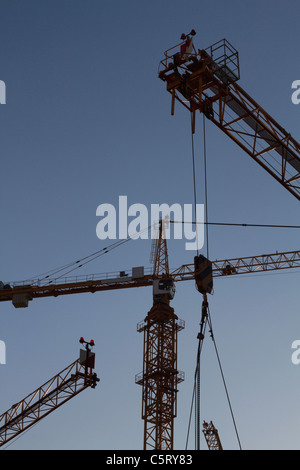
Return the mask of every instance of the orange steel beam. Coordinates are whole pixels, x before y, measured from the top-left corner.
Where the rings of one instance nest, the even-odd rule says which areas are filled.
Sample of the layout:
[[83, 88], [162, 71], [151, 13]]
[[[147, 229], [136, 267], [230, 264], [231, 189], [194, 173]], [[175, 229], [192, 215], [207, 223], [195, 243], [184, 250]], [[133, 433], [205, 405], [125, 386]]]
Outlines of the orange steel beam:
[[146, 275], [141, 279], [135, 279], [128, 278], [124, 281], [122, 278], [112, 278], [105, 280], [101, 279], [76, 281], [72, 282], [68, 282], [66, 277], [65, 282], [59, 280], [50, 284], [41, 285], [37, 284], [28, 285], [16, 285], [9, 289], [0, 290], [0, 301], [5, 301], [12, 300], [14, 294], [28, 294], [31, 299], [45, 297], [55, 297], [65, 295], [80, 293], [88, 293], [86, 292], [94, 293], [98, 291], [111, 290], [135, 287], [152, 286], [153, 275]]
[[203, 422], [203, 433], [208, 446], [209, 451], [210, 450], [223, 450], [223, 449], [218, 432], [211, 420], [210, 423]]
[[30, 427], [56, 409], [84, 390], [88, 387], [95, 388], [96, 384], [99, 380], [90, 367], [86, 371], [86, 366], [78, 359], [56, 375], [21, 401], [15, 404], [7, 411], [0, 416], [0, 446], [2, 446]]
[[167, 91], [172, 95], [172, 115], [174, 112], [176, 99], [191, 112], [194, 132], [195, 112], [198, 110], [206, 116], [291, 193], [300, 201], [300, 144], [281, 126], [249, 95], [235, 82], [239, 77], [239, 73], [235, 76], [236, 69], [232, 72], [231, 67], [232, 63], [231, 58], [234, 54], [222, 56], [222, 61], [216, 62], [211, 56], [213, 52], [213, 46], [209, 53], [205, 50], [195, 51], [183, 60], [175, 47], [165, 52], [165, 56], [161, 63], [162, 69], [159, 73], [159, 78], [165, 82]]
[[[12, 285], [12, 289], [0, 289], [0, 301], [12, 301], [14, 295], [24, 294], [28, 294], [30, 299], [44, 297], [56, 297], [62, 295], [91, 292], [138, 287], [149, 286], [153, 286], [153, 274], [146, 274], [142, 278], [134, 279], [128, 275], [127, 277], [114, 277], [102, 279], [91, 279], [91, 276], [82, 276], [76, 281], [70, 282], [67, 277], [64, 282], [54, 279], [51, 284], [45, 282], [28, 284], [26, 285], [18, 284]], [[240, 258], [217, 260], [212, 262], [212, 268], [213, 276], [216, 277], [273, 271], [273, 270], [299, 268], [300, 266], [300, 251], [285, 252]], [[176, 269], [170, 270], [169, 277], [176, 282], [196, 279], [195, 278], [194, 264], [185, 264]]]
[[144, 332], [143, 372], [136, 375], [136, 383], [142, 386], [142, 418], [144, 421], [144, 450], [154, 449], [167, 450], [172, 450], [174, 441], [174, 420], [177, 414], [177, 400], [178, 384], [184, 380], [184, 373], [177, 370], [177, 340], [178, 332], [184, 328], [184, 322], [175, 315], [174, 310], [166, 303], [155, 303], [149, 312], [144, 322], [139, 323], [137, 328], [138, 332]]
[[[177, 412], [177, 386], [183, 379], [177, 368], [177, 332], [184, 328], [184, 323], [179, 320], [173, 309], [169, 304], [172, 296], [165, 291], [159, 295], [154, 291], [153, 296], [153, 305], [143, 322], [139, 323], [138, 332], [144, 331], [143, 362], [143, 372], [136, 377], [136, 383], [142, 385], [142, 418], [144, 422], [144, 441], [143, 446], [144, 450], [151, 449], [172, 450], [174, 441], [174, 422]], [[167, 244], [165, 233], [165, 220], [160, 220], [158, 237], [154, 240], [153, 253], [153, 279], [164, 278], [170, 280]]]
[[167, 244], [167, 240], [165, 230], [168, 226], [169, 222], [164, 219], [159, 222], [159, 227], [157, 237], [153, 239], [152, 251], [151, 256], [153, 263], [153, 278], [158, 278], [164, 273], [167, 278], [169, 274], [169, 266]]
[[[212, 261], [212, 271], [213, 277], [219, 277], [223, 276], [236, 275], [265, 272], [283, 269], [300, 268], [300, 251], [292, 251], [288, 252], [284, 252], [248, 257]], [[194, 264], [186, 264], [171, 272], [171, 276], [175, 281], [193, 279], [195, 275], [194, 270]]]

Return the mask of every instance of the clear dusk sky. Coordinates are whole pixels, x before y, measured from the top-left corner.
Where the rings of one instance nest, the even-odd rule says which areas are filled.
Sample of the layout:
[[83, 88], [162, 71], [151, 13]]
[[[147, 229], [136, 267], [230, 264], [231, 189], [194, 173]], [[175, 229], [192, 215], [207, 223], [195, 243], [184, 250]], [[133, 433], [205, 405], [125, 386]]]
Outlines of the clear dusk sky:
[[[1, 280], [5, 282], [22, 281], [86, 256], [108, 245], [96, 236], [97, 208], [101, 203], [111, 203], [118, 209], [119, 196], [127, 195], [129, 204], [142, 203], [148, 208], [155, 203], [193, 204], [193, 180], [189, 113], [177, 104], [175, 116], [170, 115], [170, 96], [156, 74], [165, 50], [179, 42], [181, 34], [196, 29], [195, 46], [203, 50], [224, 37], [240, 52], [240, 85], [296, 139], [300, 140], [300, 106], [292, 104], [292, 81], [300, 80], [299, 1], [238, 1], [118, 0], [2, 0], [0, 6], [1, 51], [0, 56], [0, 79], [6, 83], [6, 104], [0, 107]], [[150, 287], [33, 300], [27, 309], [15, 309], [11, 303], [1, 303], [0, 338], [6, 344], [6, 364], [0, 365], [0, 413], [5, 411], [78, 357], [80, 336], [95, 340], [96, 370], [101, 381], [95, 390], [87, 390], [47, 417], [11, 444], [7, 449], [143, 449], [142, 388], [135, 384], [135, 374], [142, 370], [143, 336], [136, 331], [136, 324], [145, 318], [152, 305], [152, 293]], [[300, 366], [292, 363], [292, 341], [300, 339], [299, 270], [215, 279], [214, 293], [209, 299], [215, 335], [241, 442], [243, 449], [299, 449], [300, 395]], [[294, 197], [211, 123], [206, 128], [209, 220], [216, 222], [299, 225], [299, 202]], [[178, 367], [185, 372], [185, 381], [179, 386], [178, 415], [175, 421], [175, 449], [185, 449], [193, 384], [202, 297], [190, 281], [179, 283], [172, 305], [187, 327], [179, 334]], [[212, 260], [251, 256], [299, 249], [299, 230], [261, 228], [209, 227], [209, 255]], [[201, 359], [201, 419], [212, 420], [218, 429], [224, 449], [239, 449], [211, 339], [206, 336]], [[150, 267], [151, 239], [131, 241], [74, 273], [79, 274], [119, 271], [136, 266]], [[204, 203], [202, 118], [199, 114], [196, 124], [195, 146], [198, 202]], [[169, 240], [170, 267], [193, 262], [194, 253], [185, 249], [185, 240]], [[193, 426], [188, 449], [194, 449]]]

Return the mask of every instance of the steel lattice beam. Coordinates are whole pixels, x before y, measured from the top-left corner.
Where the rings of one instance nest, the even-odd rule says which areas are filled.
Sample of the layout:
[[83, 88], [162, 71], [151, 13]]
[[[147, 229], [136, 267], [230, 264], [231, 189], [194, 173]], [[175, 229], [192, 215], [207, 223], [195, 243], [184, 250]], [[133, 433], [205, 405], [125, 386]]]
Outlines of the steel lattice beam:
[[0, 447], [30, 427], [69, 400], [84, 390], [88, 387], [94, 388], [99, 380], [90, 367], [86, 370], [85, 365], [76, 360], [62, 371], [56, 375], [21, 401], [15, 404], [7, 411], [0, 416]]
[[219, 436], [218, 431], [215, 427], [211, 420], [210, 423], [203, 422], [203, 433], [207, 443], [209, 451], [210, 450], [223, 450], [223, 449]]
[[[153, 274], [147, 274], [138, 279], [133, 279], [128, 271], [128, 277], [106, 277], [102, 279], [97, 279], [97, 276], [78, 276], [77, 280], [65, 278], [64, 282], [60, 279], [50, 284], [44, 281], [40, 283], [33, 282], [32, 284], [27, 283], [14, 285], [9, 289], [4, 289], [0, 290], [0, 301], [12, 301], [14, 295], [23, 294], [28, 294], [29, 298], [54, 297], [71, 294], [89, 292], [93, 293], [99, 291], [147, 286], [152, 286], [153, 282]], [[249, 257], [218, 260], [212, 262], [213, 268], [213, 276], [216, 277], [264, 272], [282, 269], [300, 268], [300, 251], [290, 251]], [[195, 279], [194, 264], [186, 264], [174, 269], [170, 270], [169, 277], [176, 282]], [[163, 276], [157, 275], [158, 278]]]
[[165, 303], [158, 303], [153, 305], [146, 318], [145, 322], [138, 324], [138, 332], [144, 332], [144, 344], [143, 373], [136, 375], [136, 383], [143, 386], [143, 390], [142, 394], [143, 402], [142, 417], [144, 421], [144, 450], [150, 449], [173, 450], [174, 430], [174, 419], [177, 413], [177, 386], [183, 379], [183, 373], [177, 370], [177, 332], [184, 328], [184, 322], [178, 319], [174, 313], [174, 309]]
[[[194, 51], [187, 56], [182, 57], [178, 51], [178, 45], [165, 52], [165, 56], [161, 63], [159, 78], [166, 82], [166, 89], [172, 96], [172, 102], [171, 113], [174, 114], [175, 101], [179, 102], [192, 113], [193, 133], [195, 129], [195, 114], [198, 109], [227, 135], [292, 194], [300, 201], [300, 144], [280, 125], [247, 93], [235, 82], [239, 79], [238, 54], [232, 50], [233, 46], [229, 45], [230, 53], [222, 55], [220, 60], [215, 60], [213, 53], [220, 45], [210, 48], [209, 53], [205, 50]], [[224, 48], [230, 43], [223, 40]]]

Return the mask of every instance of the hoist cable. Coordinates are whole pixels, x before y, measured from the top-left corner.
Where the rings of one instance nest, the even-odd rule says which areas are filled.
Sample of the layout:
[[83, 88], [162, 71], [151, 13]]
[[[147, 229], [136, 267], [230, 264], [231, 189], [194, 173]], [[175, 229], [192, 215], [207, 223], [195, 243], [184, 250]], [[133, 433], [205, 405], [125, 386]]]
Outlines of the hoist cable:
[[[195, 161], [194, 136], [193, 131], [193, 114], [191, 111], [191, 135], [192, 155], [192, 164], [193, 178], [194, 198], [194, 206], [195, 220], [197, 220], [197, 200], [196, 181]], [[199, 254], [198, 243], [198, 236], [197, 231], [198, 233], [198, 228], [196, 225], [196, 230], [197, 250], [197, 255]]]
[[[200, 332], [198, 336], [198, 345], [196, 369], [195, 372], [193, 393], [191, 407], [189, 420], [186, 447], [188, 442], [193, 404], [195, 400], [195, 449], [200, 450], [200, 357], [204, 336], [204, 332], [206, 328], [207, 316], [203, 314], [204, 311], [202, 306], [202, 315], [200, 326]], [[191, 130], [192, 152], [193, 175], [195, 220], [197, 221], [197, 195], [196, 182], [195, 159], [195, 151], [193, 131], [193, 115], [191, 111]], [[205, 119], [203, 115], [203, 140], [204, 162], [204, 178], [205, 198], [206, 222], [208, 219], [208, 207], [207, 203], [208, 199], [207, 194], [207, 173], [206, 150], [205, 125]], [[207, 258], [209, 255], [208, 232], [208, 226], [206, 227]], [[197, 235], [198, 228], [196, 223], [196, 239], [198, 242], [198, 233]], [[197, 243], [197, 257], [199, 254], [199, 248]]]
[[209, 250], [208, 231], [208, 225], [209, 227], [208, 220], [208, 197], [207, 176], [207, 169], [206, 148], [206, 134], [205, 121], [205, 117], [203, 114], [203, 139], [204, 159], [204, 171], [205, 201], [205, 210], [206, 230], [206, 252], [208, 260], [209, 258]]
[[[195, 371], [194, 376], [194, 383], [192, 396], [188, 426], [186, 442], [186, 446], [185, 449], [187, 450], [188, 443], [190, 431], [192, 415], [193, 410], [196, 391], [197, 378], [200, 374], [200, 358], [203, 345], [203, 338], [202, 341], [199, 337], [198, 345], [196, 363]], [[203, 328], [202, 333], [203, 331], [203, 337], [205, 334], [206, 327], [206, 323], [205, 321]]]
[[220, 359], [212, 327], [211, 315], [210, 314], [209, 305], [208, 308], [208, 322], [210, 330], [210, 334], [213, 342], [217, 358], [224, 387], [229, 407], [234, 427], [239, 446], [240, 450], [242, 450], [241, 444], [239, 436], [233, 411], [228, 391]]
[[193, 408], [195, 413], [195, 449], [200, 451], [200, 359], [206, 327], [207, 323], [208, 324], [210, 336], [212, 340], [214, 347], [223, 383], [228, 404], [239, 447], [242, 451], [241, 443], [231, 402], [219, 354], [213, 330], [210, 310], [207, 302], [207, 314], [204, 319], [202, 315], [203, 326], [199, 332], [204, 334], [198, 336], [199, 341], [198, 343], [197, 358], [194, 376], [194, 383], [190, 411], [186, 441], [185, 450], [187, 449], [189, 438]]
[[[194, 381], [195, 412], [195, 449], [200, 451], [200, 437], [199, 433], [200, 413], [200, 355], [202, 347], [202, 342], [199, 335], [198, 351], [197, 354], [197, 360]], [[191, 113], [191, 134], [192, 154], [193, 176], [194, 198], [194, 209], [195, 219], [197, 222], [197, 190], [196, 181], [195, 158], [194, 133], [193, 124], [193, 120], [194, 116], [192, 111]], [[196, 224], [196, 236], [197, 244], [196, 248], [197, 252], [197, 256], [199, 255], [198, 236], [198, 227]], [[203, 329], [203, 325], [199, 328]]]
[[[58, 279], [65, 276], [71, 272], [78, 269], [100, 257], [108, 253], [114, 249], [133, 239], [135, 234], [134, 234], [124, 239], [119, 240], [109, 245], [86, 256], [73, 262], [67, 264], [34, 277], [33, 279], [37, 279], [40, 281], [47, 279], [53, 280]], [[148, 232], [151, 227], [151, 225], [146, 228], [136, 233], [138, 236], [146, 231]], [[59, 276], [54, 278], [55, 274], [63, 273]], [[69, 271], [65, 272], [69, 267]]]
[[[71, 272], [80, 268], [103, 255], [116, 248], [133, 239], [134, 237], [132, 234], [125, 239], [116, 242], [110, 246], [96, 252], [80, 260], [75, 262], [74, 265], [73, 269], [71, 269], [65, 273], [60, 276], [55, 278], [54, 280], [64, 277]], [[149, 226], [145, 229], [138, 233], [139, 234], [149, 230], [151, 226]], [[79, 262], [81, 262], [81, 264], [79, 265], [75, 265]]]
[[204, 225], [225, 226], [246, 227], [267, 228], [283, 228], [296, 229], [300, 229], [300, 225], [291, 225], [269, 224], [261, 224], [237, 223], [217, 222], [193, 221], [177, 221], [171, 220], [168, 222], [175, 224], [175, 223], [188, 224]]

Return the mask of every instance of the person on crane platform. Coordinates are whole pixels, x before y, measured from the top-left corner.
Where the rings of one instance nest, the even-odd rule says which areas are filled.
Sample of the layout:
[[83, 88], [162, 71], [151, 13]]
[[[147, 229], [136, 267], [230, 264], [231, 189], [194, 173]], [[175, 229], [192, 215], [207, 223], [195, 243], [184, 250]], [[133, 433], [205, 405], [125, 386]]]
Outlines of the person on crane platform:
[[182, 40], [185, 40], [185, 42], [181, 45], [180, 50], [180, 55], [182, 60], [186, 60], [191, 53], [193, 49], [193, 40], [191, 36], [194, 36], [196, 33], [194, 29], [192, 29], [190, 33], [188, 35], [182, 34], [181, 37]]

